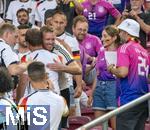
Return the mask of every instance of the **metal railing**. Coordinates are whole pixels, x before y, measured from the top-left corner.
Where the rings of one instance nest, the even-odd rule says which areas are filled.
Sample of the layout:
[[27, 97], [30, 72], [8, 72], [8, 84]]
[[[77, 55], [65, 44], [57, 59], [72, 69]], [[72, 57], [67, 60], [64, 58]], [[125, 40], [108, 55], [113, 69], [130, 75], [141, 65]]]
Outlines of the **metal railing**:
[[112, 117], [117, 115], [135, 106], [145, 101], [150, 99], [150, 92], [147, 94], [146, 94], [143, 96], [130, 102], [130, 103], [124, 105], [106, 114], [92, 121], [77, 129], [78, 130], [89, 130], [89, 129], [94, 127], [100, 124], [102, 124], [102, 129], [104, 130], [108, 130], [108, 120]]

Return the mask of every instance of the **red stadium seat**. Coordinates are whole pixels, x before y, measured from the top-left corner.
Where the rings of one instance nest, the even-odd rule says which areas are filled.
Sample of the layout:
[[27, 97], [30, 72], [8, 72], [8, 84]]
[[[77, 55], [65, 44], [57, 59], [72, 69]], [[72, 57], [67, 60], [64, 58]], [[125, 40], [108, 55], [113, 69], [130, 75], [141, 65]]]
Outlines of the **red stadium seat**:
[[146, 123], [145, 126], [145, 130], [150, 130], [150, 124]]
[[91, 121], [92, 120], [88, 117], [86, 116], [76, 116], [72, 117], [69, 117], [69, 129], [67, 130], [74, 130], [78, 128]]
[[94, 112], [91, 107], [86, 107], [88, 108], [82, 108], [81, 111], [81, 115], [83, 116], [87, 116], [91, 118], [92, 120], [95, 119], [94, 114]]

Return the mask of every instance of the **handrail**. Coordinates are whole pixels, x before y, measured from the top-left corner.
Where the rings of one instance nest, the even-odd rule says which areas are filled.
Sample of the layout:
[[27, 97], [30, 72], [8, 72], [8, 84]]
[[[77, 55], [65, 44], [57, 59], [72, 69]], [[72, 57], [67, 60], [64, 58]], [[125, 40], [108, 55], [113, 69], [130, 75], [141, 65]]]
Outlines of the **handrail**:
[[145, 96], [141, 96], [141, 97], [130, 102], [129, 103], [122, 106], [112, 111], [111, 111], [108, 113], [90, 122], [75, 130], [89, 130], [89, 129], [94, 127], [101, 123], [103, 123], [112, 117], [117, 115], [135, 106], [145, 101], [150, 99], [150, 91], [149, 93], [144, 95]]

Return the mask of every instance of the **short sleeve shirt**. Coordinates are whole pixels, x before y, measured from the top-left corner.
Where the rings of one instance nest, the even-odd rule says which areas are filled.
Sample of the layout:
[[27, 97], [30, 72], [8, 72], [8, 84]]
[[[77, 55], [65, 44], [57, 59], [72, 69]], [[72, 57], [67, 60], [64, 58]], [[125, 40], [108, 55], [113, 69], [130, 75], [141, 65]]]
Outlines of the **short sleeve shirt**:
[[121, 97], [120, 99], [121, 105], [125, 104], [143, 95], [148, 92], [148, 86], [147, 79], [149, 68], [149, 60], [147, 51], [138, 43], [134, 41], [129, 41], [129, 42], [123, 45], [118, 49], [117, 54], [117, 67], [127, 67], [128, 69], [128, 74], [125, 78], [121, 78], [120, 81], [121, 93]]
[[80, 60], [80, 53], [79, 44], [76, 38], [70, 34], [66, 32], [65, 32], [60, 36], [57, 37], [60, 38], [62, 40], [63, 40], [70, 46], [74, 60]]
[[[58, 61], [59, 63], [60, 61], [57, 55], [46, 50], [42, 49], [41, 50], [37, 50], [32, 52], [28, 55], [27, 54], [27, 58], [30, 58], [41, 62], [45, 64], [45, 66], [49, 63], [54, 63], [54, 60]], [[46, 71], [48, 74], [49, 78], [52, 82], [54, 86], [54, 91], [58, 94], [60, 94], [60, 90], [58, 82], [58, 73], [54, 71], [49, 70], [46, 66]]]
[[105, 27], [107, 23], [107, 19], [109, 15], [109, 14], [113, 16], [115, 18], [120, 14], [118, 10], [110, 3], [104, 0], [97, 0], [99, 1], [95, 4], [97, 5], [92, 5], [90, 1], [88, 0], [87, 0], [82, 3], [83, 8], [84, 8], [82, 13], [83, 13], [84, 16], [88, 19], [89, 25], [89, 33], [92, 34], [96, 35], [97, 36], [101, 36], [102, 31], [104, 27]]
[[[55, 44], [53, 49], [52, 52], [56, 54], [60, 60], [62, 64], [67, 65], [71, 63], [73, 60], [74, 62], [74, 60], [71, 54], [61, 45], [56, 41], [57, 44]], [[69, 74], [62, 72], [60, 73], [59, 74], [59, 82], [60, 90], [63, 90], [70, 87], [71, 84], [72, 86], [72, 79], [69, 75], [68, 77]]]
[[40, 2], [42, 3], [38, 5], [36, 11], [35, 16], [35, 20], [39, 22], [42, 22], [42, 25], [44, 25], [45, 18], [44, 15], [45, 17], [45, 12], [49, 9], [55, 9], [57, 7], [57, 3], [56, 0], [53, 0], [49, 1], [45, 0], [44, 2]]
[[14, 63], [19, 62], [19, 60], [18, 56], [12, 49], [8, 44], [6, 44], [4, 40], [0, 39], [0, 54], [1, 60], [0, 58], [0, 62], [1, 64], [3, 59], [4, 62], [4, 64], [7, 68], [10, 64]]
[[63, 63], [65, 65], [67, 65], [73, 61], [73, 56], [61, 45], [59, 45], [61, 44], [56, 41], [56, 45], [55, 43], [53, 50], [51, 51], [56, 54], [59, 58], [62, 64]]
[[[65, 32], [60, 36], [57, 38], [61, 38], [59, 39], [63, 40], [70, 46], [72, 53], [74, 61], [75, 60], [79, 60], [80, 62], [80, 53], [79, 44], [75, 37], [70, 34], [66, 32]], [[71, 74], [67, 74], [68, 80], [67, 84], [69, 84], [66, 86], [70, 86], [73, 85], [72, 75]]]
[[97, 58], [96, 65], [97, 75], [98, 73], [97, 78], [98, 79], [104, 81], [111, 81], [115, 80], [115, 78], [111, 73], [107, 71], [107, 65], [108, 67], [105, 55], [106, 50], [105, 52], [104, 47], [101, 47]]
[[23, 8], [28, 10], [29, 12], [29, 18], [31, 19], [29, 19], [32, 24], [34, 24], [35, 12], [36, 6], [36, 2], [32, 1], [33, 0], [28, 0], [28, 2], [21, 2], [18, 0], [14, 0], [16, 1], [12, 1], [9, 6], [8, 9], [8, 10], [6, 14], [6, 19], [11, 20], [13, 24], [13, 25], [18, 26], [19, 24], [17, 20], [17, 18], [16, 14], [19, 9]]
[[82, 42], [80, 43], [84, 48], [87, 54], [91, 56], [92, 57], [97, 57], [100, 49], [102, 47], [102, 43], [100, 39], [96, 36], [89, 34], [87, 34]]
[[[22, 106], [22, 105], [26, 107], [28, 106], [30, 107], [39, 106], [43, 107], [44, 105], [44, 108], [49, 108], [49, 110], [45, 109], [49, 112], [47, 112], [49, 117], [47, 118], [47, 122], [46, 124], [41, 126], [41, 130], [43, 127], [43, 129], [52, 130], [57, 130], [63, 114], [67, 113], [68, 109], [66, 102], [63, 97], [60, 96], [52, 92], [52, 91], [41, 89], [42, 90], [38, 90], [23, 98], [21, 100], [19, 104]], [[31, 128], [34, 126], [30, 125], [29, 128], [30, 129], [32, 130], [36, 128]], [[48, 106], [50, 107], [45, 107]]]
[[13, 115], [15, 120], [13, 121], [15, 122], [12, 123], [12, 120], [10, 119], [13, 119], [9, 117], [9, 121], [10, 122], [7, 122], [8, 123], [10, 124], [8, 126], [7, 124], [7, 129], [10, 130], [16, 130], [17, 129], [17, 125], [15, 125], [13, 124], [13, 123], [16, 123], [18, 122], [19, 124], [19, 120], [17, 120], [16, 116], [17, 118], [18, 114], [17, 107], [13, 101], [5, 97], [3, 98], [1, 98], [0, 101], [0, 124], [4, 123], [4, 122], [7, 123], [6, 122], [8, 118], [7, 116], [7, 119], [6, 120], [6, 115], [9, 114], [6, 112], [9, 112], [10, 115], [10, 111]]

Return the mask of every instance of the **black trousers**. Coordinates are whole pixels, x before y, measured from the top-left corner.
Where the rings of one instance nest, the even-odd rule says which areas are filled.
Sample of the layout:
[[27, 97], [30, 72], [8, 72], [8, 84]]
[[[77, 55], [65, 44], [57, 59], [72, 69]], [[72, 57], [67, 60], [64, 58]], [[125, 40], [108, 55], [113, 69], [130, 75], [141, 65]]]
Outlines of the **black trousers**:
[[[62, 97], [63, 96], [64, 97], [67, 103], [68, 108], [70, 108], [70, 93], [69, 88], [67, 88], [65, 89], [60, 91]], [[68, 116], [66, 117], [62, 117], [61, 122], [61, 128], [67, 128], [68, 126]]]
[[147, 121], [148, 115], [148, 103], [147, 101], [143, 103], [142, 103], [137, 106], [134, 107], [129, 110], [118, 115], [116, 119], [116, 130], [144, 130], [146, 119]]

